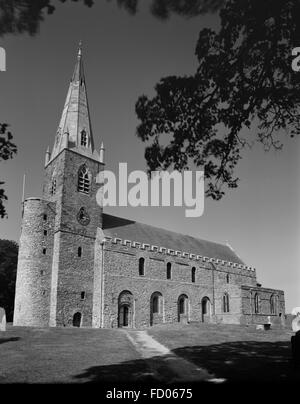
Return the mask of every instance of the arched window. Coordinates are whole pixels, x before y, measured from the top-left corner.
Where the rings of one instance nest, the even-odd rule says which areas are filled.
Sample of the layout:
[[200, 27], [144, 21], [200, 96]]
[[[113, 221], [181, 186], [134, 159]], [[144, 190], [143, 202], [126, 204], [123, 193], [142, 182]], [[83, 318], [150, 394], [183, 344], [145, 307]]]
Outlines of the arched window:
[[171, 279], [172, 274], [171, 273], [171, 264], [169, 261], [167, 264], [167, 279]]
[[145, 274], [145, 267], [144, 269], [145, 259], [142, 257], [140, 257], [139, 260], [139, 274], [140, 276], [144, 276]]
[[229, 296], [227, 292], [225, 292], [223, 296], [223, 311], [224, 313], [228, 313], [229, 311]]
[[191, 279], [193, 283], [195, 283], [196, 275], [196, 269], [194, 266], [192, 269], [191, 275]]
[[85, 298], [85, 291], [82, 291], [81, 294], [81, 300], [84, 300]]
[[272, 314], [276, 314], [277, 309], [276, 305], [277, 307], [276, 302], [277, 304], [276, 300], [276, 296], [275, 295], [271, 295], [270, 300], [270, 313]]
[[80, 169], [78, 173], [78, 191], [81, 192], [85, 193], [89, 193], [90, 189], [90, 177], [89, 172], [86, 166], [84, 164]]
[[230, 278], [228, 273], [226, 276], [226, 282], [229, 283]]
[[82, 130], [81, 133], [81, 145], [86, 147], [87, 145], [87, 135], [85, 130]]
[[259, 295], [256, 293], [254, 297], [254, 311], [256, 314], [259, 313]]
[[50, 192], [52, 196], [53, 195], [56, 193], [56, 180], [54, 177], [51, 182]]
[[82, 247], [78, 247], [78, 257], [81, 257], [82, 253]]

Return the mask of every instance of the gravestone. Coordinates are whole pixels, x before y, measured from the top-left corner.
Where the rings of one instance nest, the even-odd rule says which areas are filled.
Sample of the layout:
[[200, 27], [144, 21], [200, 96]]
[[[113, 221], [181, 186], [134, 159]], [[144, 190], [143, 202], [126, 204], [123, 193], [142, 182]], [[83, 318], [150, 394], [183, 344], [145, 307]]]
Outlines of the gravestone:
[[6, 316], [4, 308], [0, 307], [0, 332], [2, 331], [6, 331]]

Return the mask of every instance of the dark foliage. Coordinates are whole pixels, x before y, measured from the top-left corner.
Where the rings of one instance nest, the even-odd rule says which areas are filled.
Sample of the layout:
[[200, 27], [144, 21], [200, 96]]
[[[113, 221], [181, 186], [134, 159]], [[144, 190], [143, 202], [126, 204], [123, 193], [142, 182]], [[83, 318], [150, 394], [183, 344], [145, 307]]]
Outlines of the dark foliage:
[[[7, 34], [16, 34], [27, 33], [34, 36], [38, 31], [41, 22], [44, 21], [45, 15], [54, 13], [55, 8], [53, 4], [53, 0], [0, 0], [0, 36]], [[75, 2], [81, 1], [86, 5], [90, 7], [94, 4], [93, 0], [71, 0]], [[60, 2], [64, 3], [68, 0], [59, 0]]]
[[[286, 134], [292, 137], [299, 133], [300, 127], [299, 105], [300, 89], [298, 75], [291, 69], [292, 51], [300, 37], [299, 17], [300, 13], [300, 0], [264, 0], [228, 0], [220, 12], [221, 28], [218, 33], [210, 29], [204, 29], [200, 32], [195, 52], [198, 59], [198, 69], [194, 75], [187, 77], [176, 77], [172, 76], [161, 79], [155, 88], [157, 94], [151, 99], [144, 95], [139, 98], [136, 104], [136, 113], [141, 122], [137, 129], [137, 135], [143, 141], [148, 143], [145, 154], [149, 170], [174, 168], [180, 170], [189, 168], [193, 165], [204, 167], [207, 186], [206, 195], [219, 200], [224, 194], [224, 185], [233, 188], [237, 187], [238, 180], [235, 176], [235, 167], [241, 157], [242, 149], [256, 141], [260, 142], [266, 150], [282, 148], [282, 139]], [[249, 137], [252, 132], [257, 133], [255, 138]]]
[[[167, 19], [173, 14], [179, 15], [185, 17], [193, 17], [198, 15], [216, 11], [224, 4], [225, 0], [152, 0], [150, 3], [150, 10], [153, 15], [154, 16], [160, 19], [165, 20]], [[134, 15], [138, 12], [138, 7], [142, 0], [117, 0], [118, 5], [123, 8], [131, 14]]]
[[[44, 21], [46, 15], [51, 15], [55, 11], [54, 0], [0, 0], [0, 36], [7, 34], [16, 34], [27, 33], [31, 35], [35, 35], [39, 31], [40, 23]], [[191, 17], [219, 9], [225, 0], [152, 0], [150, 3], [150, 11], [154, 16], [163, 20], [169, 18], [171, 14], [175, 14], [187, 17]], [[112, 0], [116, 1], [119, 7], [124, 9], [130, 14], [135, 15], [138, 11], [138, 6], [141, 0]], [[75, 2], [81, 2], [88, 7], [92, 7], [94, 0], [69, 0]], [[67, 0], [58, 0], [62, 3], [69, 1]]]
[[[13, 139], [11, 132], [7, 130], [8, 126], [9, 125], [0, 123], [0, 161], [3, 160], [7, 160], [13, 157], [13, 156], [17, 151], [16, 145], [12, 142], [12, 137]], [[3, 186], [4, 182], [0, 180], [0, 219], [1, 218], [5, 217], [7, 215], [6, 212], [4, 205], [4, 201], [8, 199], [4, 192], [4, 189], [1, 188]]]
[[[300, 0], [227, 0], [153, 0], [149, 3], [152, 14], [158, 18], [165, 19], [174, 14], [190, 18], [197, 15], [220, 10], [221, 28], [219, 32], [204, 28], [200, 33], [195, 52], [199, 63], [198, 68], [194, 75], [187, 77], [176, 77], [172, 76], [161, 79], [156, 86], [156, 96], [152, 99], [141, 95], [136, 104], [137, 116], [141, 122], [137, 129], [137, 134], [142, 141], [151, 143], [146, 146], [145, 155], [149, 170], [174, 168], [180, 170], [188, 168], [194, 164], [204, 169], [207, 184], [206, 195], [219, 200], [224, 194], [224, 185], [230, 188], [236, 188], [239, 180], [235, 175], [235, 169], [245, 147], [252, 145], [255, 140], [259, 141], [266, 150], [281, 148], [284, 134], [293, 136], [299, 133], [300, 121], [298, 107], [300, 90], [298, 75], [291, 70], [292, 49], [299, 44], [300, 30], [297, 18], [300, 14]], [[0, 36], [9, 33], [23, 33], [36, 34], [45, 15], [54, 13], [54, 0], [0, 0]], [[116, 0], [117, 4], [133, 15], [138, 12], [139, 0]], [[94, 4], [93, 0], [69, 0], [80, 1], [89, 7]], [[0, 195], [0, 208], [5, 197], [3, 191]], [[252, 132], [256, 132], [256, 137], [249, 137]], [[63, 3], [68, 0], [58, 0]]]
[[6, 313], [7, 321], [13, 321], [13, 316], [14, 302], [15, 292], [16, 272], [17, 268], [18, 248], [18, 244], [13, 241], [7, 240], [0, 240], [0, 306], [5, 308]]
[[[0, 0], [0, 37], [9, 34], [22, 34], [26, 33], [33, 36], [38, 33], [40, 25], [44, 20], [46, 15], [50, 15], [55, 11], [54, 0]], [[155, 16], [163, 19], [168, 17], [172, 12], [183, 15], [191, 16], [211, 10], [216, 10], [223, 0], [193, 0], [179, 1], [153, 0], [151, 4], [151, 10]], [[13, 157], [17, 150], [16, 146], [11, 142], [12, 136], [10, 132], [7, 132], [7, 124], [0, 124], [0, 161]], [[131, 14], [136, 14], [139, 0], [116, 0], [119, 7], [121, 7]], [[3, 203], [7, 198], [2, 187], [4, 182], [0, 180], [0, 218], [7, 216], [5, 208]], [[94, 4], [94, 0], [69, 0], [75, 2], [81, 1], [86, 6], [90, 7]], [[63, 4], [68, 0], [58, 0]]]

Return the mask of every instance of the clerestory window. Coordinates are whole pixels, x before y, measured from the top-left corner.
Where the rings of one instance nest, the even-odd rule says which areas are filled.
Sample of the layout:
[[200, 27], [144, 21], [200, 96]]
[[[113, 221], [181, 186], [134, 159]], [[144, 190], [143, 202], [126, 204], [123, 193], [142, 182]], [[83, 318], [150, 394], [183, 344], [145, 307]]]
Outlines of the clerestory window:
[[193, 283], [195, 283], [196, 277], [196, 269], [194, 266], [192, 269], [191, 275], [191, 279]]
[[145, 259], [142, 257], [140, 257], [139, 260], [139, 276], [144, 276], [145, 274]]
[[171, 270], [171, 264], [169, 261], [167, 264], [167, 279], [171, 279], [172, 275]]

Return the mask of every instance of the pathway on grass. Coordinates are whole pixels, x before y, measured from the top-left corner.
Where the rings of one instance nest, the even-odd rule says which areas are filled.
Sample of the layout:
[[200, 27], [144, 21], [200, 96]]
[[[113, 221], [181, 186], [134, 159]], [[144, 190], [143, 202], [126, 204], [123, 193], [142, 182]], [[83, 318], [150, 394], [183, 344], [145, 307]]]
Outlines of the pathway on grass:
[[194, 382], [198, 381], [223, 382], [225, 379], [216, 379], [213, 375], [208, 373], [205, 369], [201, 368], [171, 352], [168, 348], [158, 342], [145, 331], [124, 330], [128, 339], [129, 339], [144, 360], [145, 359], [151, 372], [147, 375], [158, 381], [170, 383], [179, 382]]

